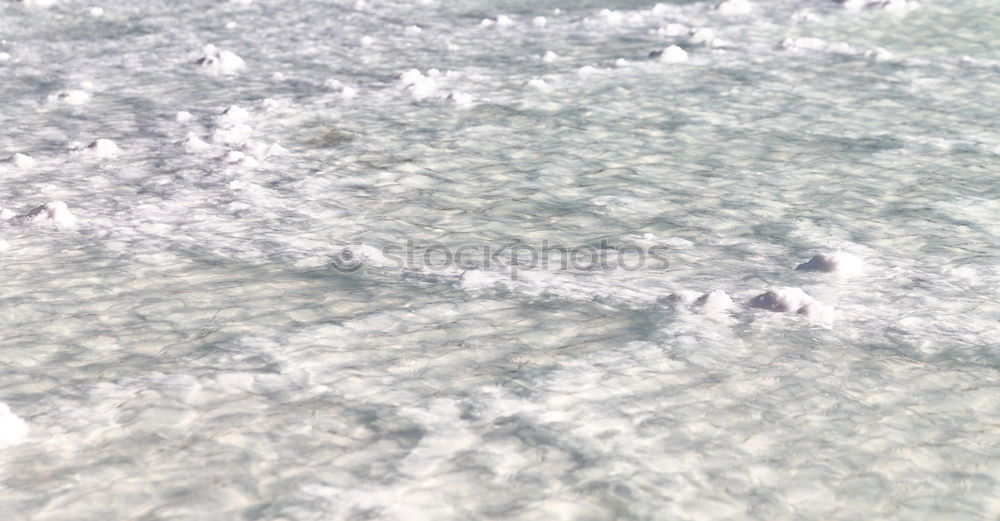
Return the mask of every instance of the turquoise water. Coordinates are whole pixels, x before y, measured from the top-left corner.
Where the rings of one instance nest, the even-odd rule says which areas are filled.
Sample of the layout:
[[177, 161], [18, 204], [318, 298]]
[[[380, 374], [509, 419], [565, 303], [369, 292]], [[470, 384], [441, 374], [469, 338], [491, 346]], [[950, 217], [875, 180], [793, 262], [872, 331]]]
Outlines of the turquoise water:
[[[325, 519], [994, 519], [998, 513], [998, 305], [997, 74], [997, 6], [967, 1], [852, 10], [822, 1], [752, 2], [748, 14], [725, 14], [712, 3], [573, 2], [140, 2], [119, 6], [62, 1], [46, 8], [8, 1], [0, 11], [0, 157], [31, 156], [0, 162], [0, 404], [0, 494], [0, 510], [11, 519]], [[754, 296], [785, 287], [800, 288], [830, 314], [776, 312], [751, 306]], [[796, 271], [814, 255], [836, 252], [861, 260], [862, 271]], [[654, 55], [672, 44], [685, 49], [687, 61], [667, 64]], [[686, 302], [715, 289], [733, 301]], [[87, 146], [109, 138], [119, 150]]]

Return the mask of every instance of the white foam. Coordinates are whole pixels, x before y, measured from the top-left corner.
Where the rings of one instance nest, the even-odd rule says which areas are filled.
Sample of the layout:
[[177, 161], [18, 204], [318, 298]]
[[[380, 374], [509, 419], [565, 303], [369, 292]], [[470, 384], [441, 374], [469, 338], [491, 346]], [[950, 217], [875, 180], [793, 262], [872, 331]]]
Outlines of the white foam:
[[662, 16], [670, 13], [671, 9], [666, 4], [657, 3], [650, 10], [651, 14], [658, 16]]
[[11, 59], [11, 55], [9, 53], [5, 52], [0, 52], [0, 62], [5, 62], [10, 60]]
[[46, 8], [55, 5], [56, 0], [22, 0], [22, 2], [25, 6], [30, 7]]
[[527, 83], [528, 86], [536, 89], [542, 91], [547, 91], [551, 90], [551, 86], [543, 79], [539, 78], [532, 78]]
[[77, 217], [71, 213], [64, 201], [53, 201], [34, 208], [26, 214], [16, 217], [22, 221], [37, 222], [46, 222], [57, 226], [68, 227], [77, 224]]
[[690, 28], [682, 24], [676, 23], [668, 23], [668, 24], [657, 29], [656, 34], [660, 36], [675, 37], [687, 34], [690, 32]]
[[834, 273], [845, 276], [859, 274], [863, 269], [863, 263], [861, 259], [849, 253], [839, 251], [831, 253], [823, 253], [815, 255], [807, 262], [798, 265], [795, 269], [798, 271], [814, 271], [830, 273]]
[[233, 52], [226, 50], [219, 51], [214, 45], [210, 44], [203, 48], [204, 56], [199, 59], [196, 63], [201, 66], [202, 70], [211, 75], [232, 75], [241, 71], [247, 67], [245, 61]]
[[15, 153], [8, 159], [15, 167], [25, 169], [33, 168], [36, 164], [36, 161], [31, 157], [25, 154], [21, 153]]
[[88, 14], [93, 17], [99, 17], [103, 16], [105, 12], [103, 8], [101, 7], [96, 6], [94, 7], [90, 7], [88, 10]]
[[429, 70], [427, 76], [417, 69], [411, 69], [400, 75], [400, 82], [404, 89], [408, 90], [416, 100], [422, 100], [434, 94], [437, 90], [437, 84], [432, 75], [436, 76], [438, 74], [433, 74], [433, 70]]
[[542, 61], [547, 63], [551, 63], [559, 59], [559, 55], [551, 50], [547, 50], [541, 57]]
[[193, 115], [187, 111], [178, 111], [175, 115], [175, 121], [179, 123], [185, 123], [189, 122], [193, 119]]
[[27, 423], [11, 411], [9, 407], [6, 403], [0, 402], [0, 443], [10, 443], [22, 440], [28, 435], [29, 429]]
[[236, 105], [230, 105], [227, 109], [226, 108], [218, 118], [219, 122], [224, 125], [231, 125], [246, 122], [250, 116], [248, 111]]
[[409, 25], [404, 30], [404, 34], [410, 36], [415, 36], [420, 34], [424, 31], [422, 28], [416, 25]]
[[600, 10], [598, 14], [599, 18], [606, 23], [610, 25], [619, 25], [625, 20], [625, 16], [621, 12], [607, 9], [606, 8]]
[[802, 290], [798, 288], [781, 288], [783, 289], [770, 290], [753, 298], [750, 303], [752, 307], [779, 312], [797, 312], [803, 307], [817, 301]]
[[713, 29], [705, 27], [691, 30], [689, 34], [689, 38], [692, 43], [712, 47], [722, 46], [722, 41], [717, 38]]
[[120, 151], [119, 147], [112, 140], [104, 138], [99, 138], [87, 146], [87, 147], [82, 151], [91, 157], [105, 159], [103, 158], [113, 158], [117, 156]]
[[351, 99], [357, 96], [357, 89], [353, 87], [345, 85], [344, 83], [339, 80], [334, 78], [330, 78], [324, 82], [324, 86], [336, 92], [339, 92], [341, 97], [344, 99]]
[[461, 286], [465, 289], [480, 289], [491, 288], [505, 280], [500, 274], [478, 270], [470, 270], [462, 274], [461, 279]]
[[252, 156], [246, 155], [238, 161], [238, 166], [243, 169], [253, 169], [258, 168], [262, 165], [259, 160]]
[[369, 35], [365, 35], [360, 38], [360, 44], [364, 47], [369, 47], [375, 43], [375, 38]]
[[724, 15], [742, 15], [749, 14], [753, 9], [752, 4], [747, 0], [725, 0], [715, 5], [715, 8], [718, 12]]
[[197, 153], [203, 152], [211, 149], [212, 145], [204, 141], [193, 132], [189, 132], [183, 140], [177, 143], [184, 147], [188, 152]]
[[865, 8], [869, 4], [869, 0], [836, 0], [843, 8], [849, 11], [859, 11]]
[[225, 143], [229, 144], [238, 143], [243, 143], [247, 141], [253, 133], [253, 129], [248, 125], [244, 123], [237, 123], [218, 128], [212, 133], [212, 141], [219, 143]]
[[722, 290], [714, 290], [698, 297], [694, 303], [708, 311], [723, 311], [732, 307], [733, 302], [729, 296]]
[[[230, 150], [222, 158], [225, 163], [236, 164], [242, 168], [258, 168], [261, 164], [259, 158], [265, 158], [273, 152], [272, 146], [266, 145], [262, 143], [243, 144], [242, 150]], [[274, 145], [278, 148], [282, 147]]]
[[547, 24], [547, 19], [543, 16], [537, 16], [532, 19], [532, 23], [535, 27], [542, 28], [546, 26]]
[[259, 103], [261, 107], [267, 111], [272, 111], [289, 108], [292, 104], [290, 99], [285, 98], [263, 98]]
[[884, 61], [893, 59], [894, 57], [892, 53], [882, 48], [876, 48], [865, 51], [864, 56], [869, 59], [876, 61]]
[[0, 220], [8, 220], [12, 219], [16, 217], [16, 213], [11, 210], [4, 208], [0, 207]]
[[671, 45], [662, 50], [658, 60], [667, 63], [680, 63], [688, 61], [688, 52], [676, 45]]
[[826, 42], [820, 39], [812, 37], [799, 37], [797, 38], [787, 38], [781, 41], [780, 46], [787, 49], [800, 49], [821, 50], [826, 47]]
[[463, 107], [467, 107], [473, 105], [475, 99], [469, 94], [455, 91], [448, 95], [447, 98], [458, 106]]
[[255, 141], [249, 141], [241, 145], [241, 150], [248, 155], [260, 159], [264, 159], [273, 155], [278, 155], [287, 154], [288, 150], [276, 143], [272, 143], [268, 144], [263, 142]]
[[514, 20], [510, 16], [501, 14], [496, 17], [496, 26], [501, 27], [508, 27], [514, 25]]

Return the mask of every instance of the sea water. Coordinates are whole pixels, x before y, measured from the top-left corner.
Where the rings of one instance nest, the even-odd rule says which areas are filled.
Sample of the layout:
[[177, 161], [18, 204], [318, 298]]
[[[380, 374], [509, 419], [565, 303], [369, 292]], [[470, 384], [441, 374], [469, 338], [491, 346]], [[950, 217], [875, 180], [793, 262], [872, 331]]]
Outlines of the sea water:
[[1000, 266], [1000, 86], [1000, 6], [987, 0], [923, 1], [726, 0], [721, 2], [351, 0], [135, 1], [23, 0], [0, 4], [0, 512], [5, 520], [91, 520], [804, 519], [995, 519], [1000, 513]]

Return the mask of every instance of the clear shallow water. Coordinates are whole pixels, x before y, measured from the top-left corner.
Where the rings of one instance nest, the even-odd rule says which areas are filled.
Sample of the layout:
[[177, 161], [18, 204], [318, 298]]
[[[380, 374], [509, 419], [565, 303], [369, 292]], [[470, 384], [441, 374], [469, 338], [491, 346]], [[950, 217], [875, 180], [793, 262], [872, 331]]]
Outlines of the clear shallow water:
[[[0, 400], [29, 430], [0, 443], [0, 510], [13, 519], [790, 519], [993, 519], [1000, 510], [998, 397], [997, 186], [997, 8], [986, 2], [931, 2], [906, 12], [848, 11], [828, 2], [756, 2], [748, 15], [724, 16], [706, 3], [425, 3], [140, 3], [89, 14], [88, 4], [66, 1], [47, 9], [5, 2], [0, 11], [0, 155], [29, 154], [33, 169], [0, 162], [0, 206], [19, 216], [48, 201], [65, 201], [78, 223], [1, 221]], [[379, 250], [411, 240], [420, 245], [635, 245], [668, 247], [669, 270], [542, 270], [396, 268]], [[748, 307], [753, 295], [782, 286], [799, 287], [837, 310], [833, 324]], [[863, 258], [867, 269], [855, 278], [793, 270], [814, 254], [841, 249]], [[678, 289], [727, 291], [736, 306], [720, 314], [663, 301]], [[242, 56], [247, 67], [233, 75], [210, 75], [195, 63], [207, 43]], [[648, 57], [674, 42], [689, 51], [688, 62], [670, 65]], [[106, 137], [121, 147], [115, 158], [75, 150]], [[347, 247], [365, 266], [350, 273], [330, 268]], [[718, 46], [694, 43], [687, 28], [712, 27]], [[179, 145], [190, 131], [211, 146], [198, 151]], [[224, 160], [232, 149], [258, 158], [259, 165]], [[510, 27], [480, 26], [481, 19], [510, 14]], [[89, 100], [69, 105], [59, 91], [82, 90]], [[441, 74], [405, 86], [401, 73]], [[357, 90], [351, 99], [330, 78]], [[657, 29], [682, 23], [680, 36]], [[250, 111], [242, 123], [230, 104]]]

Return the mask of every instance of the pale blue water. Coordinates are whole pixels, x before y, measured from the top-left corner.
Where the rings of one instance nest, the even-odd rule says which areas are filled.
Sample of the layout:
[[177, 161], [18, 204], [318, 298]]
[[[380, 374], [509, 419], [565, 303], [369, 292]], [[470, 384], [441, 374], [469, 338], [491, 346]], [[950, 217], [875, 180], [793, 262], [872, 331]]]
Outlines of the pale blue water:
[[[0, 478], [0, 518], [25, 520], [684, 519], [995, 519], [1000, 513], [1000, 433], [998, 261], [1000, 122], [1000, 7], [985, 1], [926, 2], [895, 11], [876, 7], [854, 11], [824, 0], [753, 1], [747, 14], [725, 14], [712, 3], [574, 2], [134, 2], [118, 5], [63, 0], [48, 8], [10, 1], [0, 5], [0, 160], [21, 152], [33, 160], [0, 161], [0, 401]], [[799, 287], [833, 313], [832, 319], [751, 308], [752, 297], [781, 287]], [[796, 272], [814, 254], [838, 251], [862, 259], [862, 273]], [[246, 67], [219, 76], [197, 63], [208, 43], [242, 57]], [[734, 304], [719, 309], [669, 300], [680, 291], [724, 291]], [[688, 61], [668, 64], [649, 55], [674, 43], [687, 51]], [[120, 151], [107, 157], [86, 146], [99, 138], [113, 139]], [[561, 269], [558, 246], [581, 255], [575, 268]], [[75, 219], [55, 210], [31, 210], [61, 200]], [[457, 250], [464, 263], [442, 263]]]

